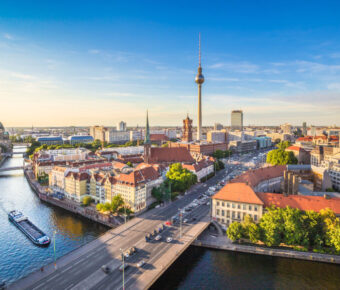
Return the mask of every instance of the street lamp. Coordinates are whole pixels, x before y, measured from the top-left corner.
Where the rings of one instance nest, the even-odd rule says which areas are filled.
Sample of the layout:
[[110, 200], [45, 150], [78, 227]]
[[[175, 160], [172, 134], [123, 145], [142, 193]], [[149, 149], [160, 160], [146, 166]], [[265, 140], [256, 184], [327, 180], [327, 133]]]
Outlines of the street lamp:
[[57, 231], [55, 230], [54, 229], [53, 234], [54, 249], [54, 264], [55, 270], [57, 269], [56, 260], [56, 247], [55, 243], [56, 239], [56, 235]]
[[180, 213], [179, 212], [180, 222], [180, 240], [182, 236], [182, 211], [183, 210], [179, 209]]
[[125, 290], [125, 286], [124, 275], [125, 266], [124, 261], [124, 254], [122, 249], [120, 247], [120, 253], [121, 251], [123, 265], [122, 278], [122, 289]]

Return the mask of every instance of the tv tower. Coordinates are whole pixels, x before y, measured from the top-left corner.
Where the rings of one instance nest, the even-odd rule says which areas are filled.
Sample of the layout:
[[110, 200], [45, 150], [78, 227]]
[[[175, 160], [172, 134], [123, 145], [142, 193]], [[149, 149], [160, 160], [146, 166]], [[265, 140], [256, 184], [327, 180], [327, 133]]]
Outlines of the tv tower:
[[198, 116], [197, 135], [197, 140], [199, 141], [201, 140], [202, 132], [202, 117], [201, 98], [201, 87], [204, 82], [204, 77], [202, 73], [201, 60], [201, 35], [199, 32], [199, 63], [198, 72], [196, 76], [195, 81], [198, 85]]

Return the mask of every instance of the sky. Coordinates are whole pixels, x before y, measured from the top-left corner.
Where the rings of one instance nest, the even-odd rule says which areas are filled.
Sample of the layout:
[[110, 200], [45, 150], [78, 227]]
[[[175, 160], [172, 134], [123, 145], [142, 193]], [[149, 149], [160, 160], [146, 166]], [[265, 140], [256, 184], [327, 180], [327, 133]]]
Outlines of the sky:
[[197, 86], [194, 81], [198, 64], [198, 36], [201, 31], [202, 64], [205, 80], [202, 91], [202, 102], [203, 126], [212, 125], [217, 122], [230, 126], [230, 110], [239, 109], [244, 110], [244, 123], [254, 125], [277, 125], [287, 122], [300, 126], [304, 120], [310, 125], [340, 125], [340, 1], [260, 1], [199, 1], [84, 1], [13, 1], [1, 0], [0, 5], [0, 120], [5, 126], [76, 126], [99, 125], [114, 126], [121, 120], [126, 121], [128, 126], [144, 125], [147, 108], [151, 126], [180, 126], [187, 113], [197, 122]]

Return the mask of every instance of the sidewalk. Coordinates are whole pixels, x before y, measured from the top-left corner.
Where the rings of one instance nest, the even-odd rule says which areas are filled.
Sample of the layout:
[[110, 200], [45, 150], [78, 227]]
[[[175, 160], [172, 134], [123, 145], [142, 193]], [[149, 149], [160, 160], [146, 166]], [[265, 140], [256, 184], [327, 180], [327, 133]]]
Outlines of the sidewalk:
[[310, 252], [301, 252], [293, 250], [271, 248], [256, 246], [249, 245], [245, 245], [234, 243], [229, 239], [225, 236], [215, 236], [211, 235], [208, 231], [206, 231], [195, 241], [194, 241], [193, 245], [198, 246], [216, 249], [240, 252], [273, 256], [306, 260], [311, 261], [324, 262], [329, 263], [340, 264], [340, 255], [335, 255], [325, 254]]

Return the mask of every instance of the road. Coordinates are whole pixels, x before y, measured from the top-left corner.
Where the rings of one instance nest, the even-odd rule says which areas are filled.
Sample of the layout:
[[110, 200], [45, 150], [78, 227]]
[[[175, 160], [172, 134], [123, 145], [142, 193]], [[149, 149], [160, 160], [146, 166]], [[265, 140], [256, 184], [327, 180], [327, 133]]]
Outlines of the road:
[[[163, 239], [159, 242], [154, 241], [149, 243], [145, 242], [145, 235], [150, 233], [179, 212], [179, 209], [183, 208], [206, 191], [209, 186], [216, 185], [220, 180], [225, 179], [235, 168], [232, 166], [221, 171], [214, 177], [203, 184], [198, 184], [184, 196], [166, 206], [151, 210], [135, 218], [123, 225], [115, 229], [110, 230], [102, 237], [93, 243], [83, 246], [80, 250], [65, 256], [57, 261], [58, 270], [54, 270], [50, 264], [40, 278], [40, 273], [35, 273], [17, 282], [10, 286], [10, 289], [58, 289], [120, 289], [122, 285], [122, 272], [118, 270], [121, 263], [121, 256], [120, 249], [126, 250], [134, 246], [140, 250], [136, 254], [128, 258], [126, 262], [131, 265], [125, 272], [125, 281], [126, 289], [133, 285], [134, 281], [144, 272], [152, 268], [154, 263], [162, 258], [162, 254], [174, 247], [179, 241], [180, 230], [178, 225], [168, 228], [162, 233]], [[189, 214], [189, 218], [195, 217], [197, 221], [193, 221], [183, 225], [182, 230], [184, 234], [192, 228], [200, 219], [209, 215], [210, 207], [205, 204], [197, 207]], [[104, 265], [109, 265], [111, 269], [111, 274], [105, 274], [100, 267]], [[136, 268], [136, 263], [142, 259], [147, 263], [142, 269]], [[168, 236], [173, 236], [173, 243], [166, 243], [164, 238]], [[240, 156], [239, 161], [244, 162], [248, 162], [249, 156]]]

